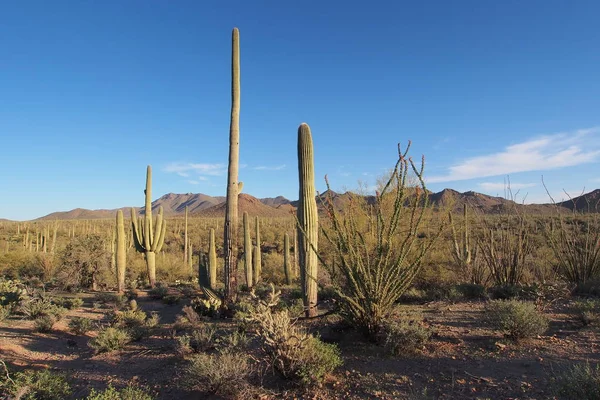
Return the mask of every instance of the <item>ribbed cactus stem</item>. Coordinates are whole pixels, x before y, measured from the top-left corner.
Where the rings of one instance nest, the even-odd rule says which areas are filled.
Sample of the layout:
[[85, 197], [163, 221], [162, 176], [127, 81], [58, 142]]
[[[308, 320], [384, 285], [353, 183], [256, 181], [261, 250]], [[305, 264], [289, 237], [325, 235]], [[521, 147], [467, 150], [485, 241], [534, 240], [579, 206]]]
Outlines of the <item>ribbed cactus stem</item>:
[[208, 269], [209, 287], [212, 291], [216, 289], [216, 282], [217, 260], [216, 249], [215, 232], [214, 228], [211, 228], [210, 231], [209, 245], [208, 260]]
[[305, 122], [298, 127], [298, 157], [299, 179], [299, 201], [297, 215], [299, 225], [298, 229], [299, 261], [304, 306], [307, 317], [314, 317], [317, 313], [317, 283], [318, 261], [317, 253], [318, 239], [318, 218], [316, 201], [315, 197], [316, 193], [314, 183], [314, 161], [312, 137], [310, 128]]
[[256, 243], [255, 250], [253, 258], [253, 264], [254, 284], [258, 283], [260, 279], [262, 270], [261, 241], [259, 223], [259, 219], [257, 215], [255, 218], [255, 237]]
[[290, 258], [290, 248], [289, 237], [288, 233], [285, 233], [284, 236], [284, 266], [283, 264], [286, 283], [287, 285], [291, 285], [292, 281], [291, 261]]
[[228, 176], [226, 202], [226, 211], [224, 229], [224, 243], [225, 263], [224, 267], [225, 283], [225, 300], [229, 302], [235, 300], [237, 296], [237, 242], [238, 208], [238, 195], [242, 185], [238, 181], [239, 155], [239, 124], [240, 102], [240, 65], [239, 42], [239, 30], [234, 28], [232, 34], [232, 62], [231, 67], [232, 77], [231, 86], [232, 100], [230, 120], [229, 149]]
[[115, 258], [117, 278], [118, 289], [119, 293], [125, 292], [125, 283], [126, 261], [126, 257], [125, 234], [123, 213], [122, 210], [118, 210], [116, 218], [116, 251]]
[[188, 259], [187, 261], [190, 273], [191, 274], [193, 274], [193, 247], [191, 243], [190, 243], [188, 247]]
[[151, 185], [152, 174], [151, 167], [149, 164], [147, 170], [145, 196], [145, 215], [143, 219], [137, 220], [135, 210], [131, 208], [132, 229], [136, 250], [145, 254], [148, 275], [150, 286], [154, 288], [156, 281], [156, 269], [155, 254], [160, 251], [163, 245], [166, 232], [166, 222], [163, 217], [163, 208], [159, 206], [159, 211], [155, 222], [152, 218]]
[[252, 258], [253, 248], [250, 232], [250, 227], [248, 213], [244, 211], [243, 216], [244, 245], [244, 263], [247, 288], [252, 288], [253, 284]]

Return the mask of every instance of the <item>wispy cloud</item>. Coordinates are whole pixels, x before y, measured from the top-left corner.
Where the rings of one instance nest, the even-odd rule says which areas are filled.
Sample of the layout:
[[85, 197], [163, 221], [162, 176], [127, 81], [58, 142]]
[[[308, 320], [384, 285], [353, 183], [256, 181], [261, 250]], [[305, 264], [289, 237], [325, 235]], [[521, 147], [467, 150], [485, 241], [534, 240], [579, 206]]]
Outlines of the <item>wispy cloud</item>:
[[257, 170], [281, 170], [286, 168], [286, 164], [281, 164], [283, 165], [273, 166], [257, 166], [252, 168], [252, 169]]
[[538, 185], [535, 183], [512, 183], [508, 184], [507, 182], [484, 182], [477, 184], [482, 188], [486, 190], [502, 190], [510, 188], [512, 190], [516, 190], [520, 189], [534, 187]]
[[222, 175], [226, 172], [226, 168], [225, 164], [215, 163], [217, 164], [203, 163], [194, 163], [174, 162], [167, 165], [164, 169], [164, 172], [175, 173], [183, 177], [189, 177], [192, 175], [196, 176], [195, 179], [204, 180], [206, 176], [218, 176]]
[[449, 168], [447, 174], [427, 178], [428, 183], [457, 181], [531, 171], [539, 171], [573, 166], [596, 161], [600, 155], [600, 141], [597, 134], [600, 133], [600, 127], [592, 128], [538, 137], [524, 142], [508, 146], [502, 151], [491, 154], [469, 158]]

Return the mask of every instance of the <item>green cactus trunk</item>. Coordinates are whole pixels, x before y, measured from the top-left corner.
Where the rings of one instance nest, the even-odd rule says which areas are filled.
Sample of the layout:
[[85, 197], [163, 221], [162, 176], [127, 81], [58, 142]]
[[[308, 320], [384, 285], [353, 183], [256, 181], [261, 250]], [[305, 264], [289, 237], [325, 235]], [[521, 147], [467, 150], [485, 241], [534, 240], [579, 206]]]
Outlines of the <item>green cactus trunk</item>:
[[289, 237], [288, 233], [285, 233], [284, 236], [284, 266], [283, 264], [284, 270], [286, 283], [287, 285], [291, 285], [292, 281], [292, 275], [290, 257], [290, 250]]
[[132, 228], [136, 251], [145, 253], [149, 283], [153, 289], [156, 283], [156, 271], [155, 254], [161, 251], [163, 245], [166, 232], [166, 222], [163, 217], [163, 207], [159, 207], [158, 216], [154, 222], [152, 218], [152, 210], [151, 189], [152, 173], [151, 166], [148, 165], [147, 170], [145, 196], [145, 215], [143, 219], [137, 220], [135, 210], [131, 209]]
[[224, 229], [224, 242], [225, 262], [224, 266], [225, 284], [225, 300], [228, 302], [235, 301], [237, 297], [237, 274], [238, 270], [237, 259], [238, 204], [238, 196], [241, 189], [238, 180], [239, 156], [239, 124], [240, 102], [240, 66], [239, 43], [239, 30], [234, 28], [232, 34], [232, 62], [231, 66], [232, 78], [231, 86], [232, 102], [230, 120], [229, 151], [228, 176], [226, 203], [226, 211]]
[[262, 270], [261, 240], [260, 236], [259, 219], [257, 215], [255, 218], [255, 233], [256, 245], [253, 258], [253, 264], [254, 284], [258, 283], [260, 279]]
[[206, 255], [204, 254], [200, 254], [199, 258], [198, 273], [198, 279], [200, 287], [207, 287], [210, 285], [209, 278], [209, 272], [208, 259]]
[[299, 179], [299, 202], [297, 211], [298, 227], [299, 262], [304, 305], [307, 318], [317, 316], [317, 283], [318, 261], [317, 253], [318, 239], [318, 219], [314, 181], [314, 161], [312, 137], [310, 127], [303, 122], [298, 129], [298, 157]]
[[209, 287], [212, 291], [216, 289], [216, 280], [217, 262], [216, 247], [215, 236], [215, 232], [214, 228], [211, 228], [210, 231], [209, 247], [208, 260], [208, 271]]
[[115, 260], [117, 276], [118, 290], [119, 293], [123, 293], [125, 289], [126, 256], [125, 238], [125, 234], [123, 214], [122, 210], [118, 210], [116, 220], [116, 251]]
[[248, 288], [251, 288], [253, 285], [252, 257], [253, 249], [251, 237], [250, 232], [250, 228], [248, 214], [249, 213], [245, 212], [243, 214], [244, 242], [244, 261], [246, 281]]
[[190, 243], [188, 247], [188, 258], [187, 262], [188, 264], [190, 275], [193, 275], [193, 247], [191, 243]]

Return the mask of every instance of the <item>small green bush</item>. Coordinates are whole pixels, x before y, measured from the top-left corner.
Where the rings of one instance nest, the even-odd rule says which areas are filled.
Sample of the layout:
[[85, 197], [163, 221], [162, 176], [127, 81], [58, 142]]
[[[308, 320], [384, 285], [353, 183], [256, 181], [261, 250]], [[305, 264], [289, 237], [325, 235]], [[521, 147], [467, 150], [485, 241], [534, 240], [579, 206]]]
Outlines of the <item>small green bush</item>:
[[302, 384], [306, 386], [321, 382], [326, 374], [330, 373], [336, 368], [343, 364], [340, 354], [340, 351], [337, 345], [325, 343], [316, 337], [310, 337], [305, 346], [299, 354], [299, 358], [300, 364], [296, 374]]
[[575, 365], [565, 372], [557, 377], [555, 384], [555, 390], [558, 398], [567, 400], [600, 400], [600, 365], [596, 364], [593, 368], [589, 363]]
[[485, 286], [477, 284], [469, 283], [458, 284], [456, 288], [461, 293], [464, 298], [469, 299], [482, 299], [487, 297]]
[[174, 305], [179, 303], [180, 299], [179, 295], [167, 295], [163, 297], [162, 298], [162, 302], [168, 305]]
[[39, 317], [34, 320], [34, 331], [44, 333], [51, 332], [56, 322], [56, 320], [54, 316], [50, 315], [44, 315]]
[[93, 321], [91, 319], [83, 317], [73, 317], [69, 323], [69, 327], [72, 332], [77, 335], [85, 335], [88, 331], [92, 330], [93, 325]]
[[485, 310], [485, 318], [490, 325], [495, 329], [501, 331], [510, 338], [516, 341], [521, 339], [534, 337], [542, 334], [547, 330], [549, 323], [547, 318], [535, 308], [535, 304], [530, 302], [515, 300], [494, 300], [487, 303]]
[[61, 319], [67, 311], [64, 307], [58, 306], [54, 304], [47, 298], [35, 298], [28, 301], [22, 303], [19, 309], [19, 311], [23, 314], [29, 319], [34, 320], [40, 317], [45, 316], [53, 316], [55, 319], [57, 321]]
[[116, 293], [106, 292], [97, 293], [95, 297], [97, 302], [108, 305], [112, 305], [118, 308], [121, 308], [125, 306], [128, 300], [124, 295]]
[[600, 319], [600, 300], [596, 299], [587, 299], [589, 300], [578, 301], [573, 304], [573, 309], [578, 319], [586, 326], [591, 325], [597, 323]]
[[211, 349], [215, 347], [215, 341], [216, 329], [210, 326], [205, 325], [196, 330], [192, 331], [190, 338], [190, 345], [194, 352], [203, 352]]
[[399, 322], [386, 323], [382, 330], [384, 333], [384, 345], [393, 355], [415, 354], [421, 351], [430, 338], [432, 334], [431, 330], [425, 327], [421, 324], [415, 321], [408, 321], [404, 320]]
[[89, 345], [99, 353], [104, 352], [108, 352], [121, 349], [132, 340], [127, 330], [114, 327], [105, 327], [99, 331], [97, 337], [90, 340]]
[[197, 354], [191, 359], [185, 370], [185, 379], [187, 384], [190, 388], [219, 395], [233, 398], [241, 395], [248, 386], [247, 378], [250, 374], [250, 366], [247, 355], [243, 353], [225, 352], [226, 353], [208, 354]]
[[56, 297], [52, 299], [52, 303], [58, 306], [63, 307], [69, 310], [72, 310], [77, 309], [82, 307], [84, 303], [83, 299], [76, 297], [68, 298], [70, 297]]
[[13, 307], [0, 305], [0, 322], [1, 322], [7, 319], [12, 313], [12, 308]]
[[159, 284], [157, 286], [149, 291], [148, 294], [151, 298], [159, 300], [165, 298], [163, 297], [167, 296], [169, 290], [167, 286], [163, 286]]
[[[12, 382], [7, 389], [11, 395], [23, 400], [63, 400], [71, 394], [71, 388], [64, 375], [55, 373], [48, 370], [35, 371], [29, 370], [28, 371], [16, 373]], [[25, 394], [19, 397], [16, 396], [25, 392]]]
[[125, 388], [121, 389], [116, 389], [111, 385], [109, 385], [108, 388], [100, 392], [96, 392], [93, 388], [90, 393], [85, 400], [152, 400], [155, 398], [149, 394], [143, 389], [135, 387], [129, 386]]

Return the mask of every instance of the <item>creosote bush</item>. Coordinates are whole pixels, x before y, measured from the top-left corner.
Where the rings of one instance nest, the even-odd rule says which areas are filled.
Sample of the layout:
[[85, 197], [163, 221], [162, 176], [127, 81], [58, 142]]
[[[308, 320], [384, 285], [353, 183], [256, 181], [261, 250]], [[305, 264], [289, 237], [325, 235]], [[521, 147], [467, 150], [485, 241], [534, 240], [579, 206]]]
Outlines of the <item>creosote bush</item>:
[[420, 269], [422, 261], [447, 222], [442, 219], [430, 225], [436, 227], [426, 235], [422, 235], [429, 213], [427, 190], [423, 179], [424, 158], [419, 169], [408, 155], [410, 144], [403, 153], [398, 146], [398, 160], [392, 172], [380, 186], [372, 203], [368, 203], [365, 197], [351, 194], [347, 203], [340, 212], [334, 201], [332, 191], [328, 190], [328, 195], [323, 198], [326, 217], [321, 230], [330, 254], [327, 261], [320, 257], [321, 262], [331, 277], [332, 284], [338, 296], [341, 315], [352, 325], [360, 329], [371, 339], [375, 339], [383, 321], [390, 315], [395, 303], [408, 288]]
[[91, 319], [84, 317], [73, 317], [69, 322], [69, 327], [72, 332], [77, 335], [84, 335], [88, 332], [93, 329], [93, 322]]
[[122, 389], [117, 389], [110, 385], [109, 384], [108, 388], [98, 393], [95, 389], [92, 389], [89, 395], [84, 400], [153, 400], [154, 398], [144, 389], [131, 386], [126, 387]]
[[596, 299], [588, 299], [586, 300], [578, 301], [573, 304], [573, 308], [578, 319], [586, 326], [591, 325], [597, 323], [600, 319], [600, 300]]
[[407, 321], [403, 320], [398, 322], [389, 322], [384, 324], [384, 346], [394, 355], [400, 356], [416, 354], [422, 350], [431, 337], [432, 331], [416, 321]]
[[34, 331], [44, 333], [46, 333], [51, 332], [56, 322], [56, 321], [55, 317], [51, 315], [45, 315], [37, 317], [34, 321]]
[[99, 353], [104, 352], [108, 352], [121, 349], [132, 340], [127, 330], [114, 327], [106, 327], [99, 330], [97, 337], [90, 340], [89, 345]]
[[223, 396], [227, 396], [227, 398], [241, 398], [244, 392], [248, 388], [247, 378], [250, 374], [251, 370], [247, 355], [245, 353], [229, 352], [222, 352], [214, 354], [206, 354], [202, 353], [194, 355], [185, 369], [185, 381], [190, 388]]
[[485, 319], [493, 328], [502, 332], [508, 337], [516, 341], [521, 339], [534, 337], [542, 334], [548, 329], [548, 319], [536, 309], [535, 304], [531, 302], [516, 300], [492, 300], [485, 305]]
[[600, 400], [600, 365], [591, 366], [588, 362], [583, 364], [577, 364], [573, 366], [568, 370], [557, 377], [555, 384], [555, 391], [559, 399], [574, 400]]
[[44, 370], [38, 371], [28, 370], [24, 372], [19, 372], [15, 374], [11, 381], [3, 382], [4, 388], [0, 385], [0, 389], [4, 389], [13, 399], [28, 400], [63, 400], [69, 396], [72, 391], [70, 386], [64, 375], [53, 372], [49, 370]]

